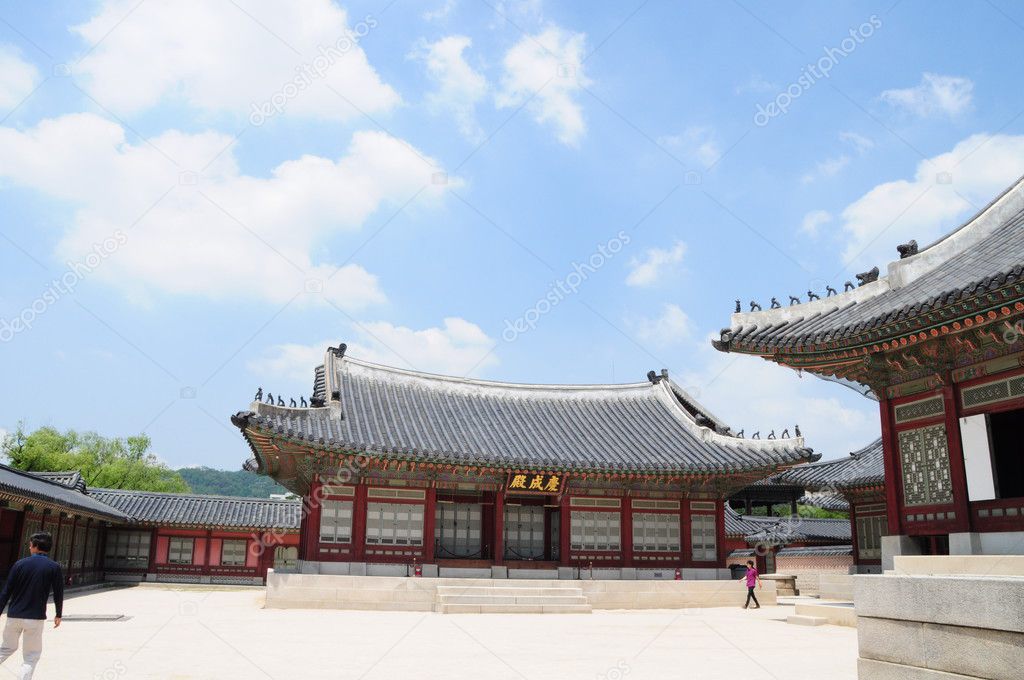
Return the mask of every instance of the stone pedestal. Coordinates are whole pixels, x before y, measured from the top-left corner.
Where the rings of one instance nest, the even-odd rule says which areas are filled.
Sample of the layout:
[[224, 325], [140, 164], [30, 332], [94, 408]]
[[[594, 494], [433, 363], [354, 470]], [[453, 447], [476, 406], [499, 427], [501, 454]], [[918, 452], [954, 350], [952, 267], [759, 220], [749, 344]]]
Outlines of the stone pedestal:
[[894, 568], [893, 557], [901, 555], [922, 555], [919, 542], [910, 536], [901, 535], [881, 536], [881, 566], [883, 571], [890, 571]]
[[1024, 663], [1024, 578], [1009, 576], [950, 575], [946, 576], [914, 575], [854, 576], [855, 603], [858, 620], [859, 659], [858, 664], [860, 680], [978, 678], [997, 680], [1016, 680]]

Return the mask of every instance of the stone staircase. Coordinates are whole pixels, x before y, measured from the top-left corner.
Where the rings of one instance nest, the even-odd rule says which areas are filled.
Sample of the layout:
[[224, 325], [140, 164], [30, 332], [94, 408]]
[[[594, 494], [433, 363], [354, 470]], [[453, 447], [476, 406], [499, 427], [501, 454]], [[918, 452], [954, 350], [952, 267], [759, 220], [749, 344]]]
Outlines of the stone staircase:
[[581, 588], [568, 585], [547, 585], [541, 586], [529, 584], [516, 585], [504, 580], [501, 585], [471, 586], [438, 586], [435, 604], [435, 611], [445, 614], [474, 613], [589, 614], [592, 610], [591, 604]]

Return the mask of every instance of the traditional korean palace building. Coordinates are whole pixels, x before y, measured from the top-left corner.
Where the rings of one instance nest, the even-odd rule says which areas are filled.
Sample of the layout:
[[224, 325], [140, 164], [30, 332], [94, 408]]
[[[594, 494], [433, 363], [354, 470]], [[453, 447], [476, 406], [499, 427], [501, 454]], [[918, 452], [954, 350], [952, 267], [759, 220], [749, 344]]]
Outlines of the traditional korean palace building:
[[842, 498], [849, 509], [850, 516], [847, 540], [852, 541], [854, 563], [859, 573], [881, 572], [881, 537], [886, 534], [887, 522], [885, 478], [882, 439], [880, 438], [843, 459], [817, 462], [787, 470], [777, 475], [782, 481], [801, 486], [812, 492], [818, 492], [808, 499], [812, 504], [819, 499], [825, 499], [818, 507], [834, 504], [834, 496]]
[[53, 559], [61, 563], [69, 586], [104, 581], [158, 581], [249, 584], [262, 583], [269, 568], [287, 569], [296, 567], [301, 503], [292, 501], [87, 488], [80, 474], [76, 471], [55, 473], [25, 472], [0, 464], [0, 579], [5, 577], [14, 561], [28, 555], [28, 538], [41, 529], [54, 535]]
[[327, 350], [323, 365], [316, 368], [311, 406], [289, 406], [257, 400], [232, 419], [252, 448], [251, 468], [268, 475], [304, 499], [299, 556], [303, 572], [331, 574], [406, 574], [414, 563], [427, 575], [514, 576], [530, 568], [538, 576], [571, 578], [575, 568], [592, 568], [597, 577], [648, 578], [670, 576], [677, 567], [686, 578], [724, 576], [726, 559], [724, 504], [732, 493], [778, 471], [818, 458], [800, 437], [781, 439], [741, 439], [663, 374], [649, 373], [645, 382], [616, 385], [530, 385], [446, 377], [372, 364], [346, 355], [345, 345]]
[[[804, 303], [761, 310], [754, 302], [750, 312], [737, 311], [714, 345], [721, 351], [755, 355], [794, 369], [866, 387], [878, 399], [882, 430], [881, 449], [884, 474], [884, 502], [876, 485], [873, 499], [849, 492], [856, 516], [875, 516], [884, 503], [885, 515], [879, 553], [870, 543], [858, 559], [885, 561], [894, 554], [991, 554], [1024, 552], [1024, 281], [1024, 183], [1019, 181], [964, 224], [922, 250], [913, 242], [899, 246], [900, 259], [889, 264], [884, 276], [875, 268], [858, 276], [859, 287], [848, 282], [843, 293], [830, 288]], [[856, 526], [873, 535], [877, 524]]]

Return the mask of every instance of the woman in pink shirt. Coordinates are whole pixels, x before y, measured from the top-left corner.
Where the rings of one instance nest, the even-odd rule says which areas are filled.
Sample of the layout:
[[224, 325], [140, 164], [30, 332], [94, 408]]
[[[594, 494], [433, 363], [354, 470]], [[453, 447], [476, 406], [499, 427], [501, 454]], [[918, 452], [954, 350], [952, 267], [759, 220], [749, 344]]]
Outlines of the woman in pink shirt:
[[761, 607], [755, 595], [755, 587], [762, 587], [758, 572], [752, 560], [747, 560], [747, 568], [745, 576], [746, 584], [748, 592], [744, 609], [748, 608], [752, 599], [756, 609]]

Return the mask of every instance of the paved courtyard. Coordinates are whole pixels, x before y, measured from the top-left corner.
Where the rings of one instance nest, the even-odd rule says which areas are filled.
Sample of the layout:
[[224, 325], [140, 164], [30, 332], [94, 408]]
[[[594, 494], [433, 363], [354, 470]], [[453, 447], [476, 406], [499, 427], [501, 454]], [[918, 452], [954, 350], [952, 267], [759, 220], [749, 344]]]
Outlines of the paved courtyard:
[[[601, 680], [706, 679], [853, 680], [856, 676], [856, 630], [831, 626], [812, 628], [787, 625], [784, 620], [792, 607], [766, 607], [759, 611], [744, 611], [738, 607], [681, 611], [597, 612], [591, 615], [448, 615], [413, 613], [285, 610], [262, 610], [262, 590], [145, 586], [85, 592], [65, 602], [65, 615], [125, 614], [127, 621], [68, 621], [55, 632], [48, 622], [37, 678], [167, 679], [422, 678], [509, 680], [563, 680], [569, 678]], [[0, 680], [12, 676], [20, 651], [0, 669]]]

